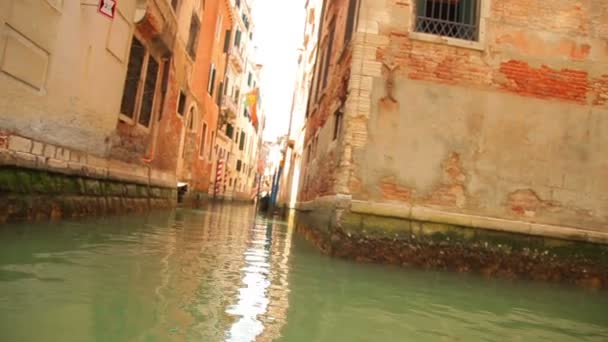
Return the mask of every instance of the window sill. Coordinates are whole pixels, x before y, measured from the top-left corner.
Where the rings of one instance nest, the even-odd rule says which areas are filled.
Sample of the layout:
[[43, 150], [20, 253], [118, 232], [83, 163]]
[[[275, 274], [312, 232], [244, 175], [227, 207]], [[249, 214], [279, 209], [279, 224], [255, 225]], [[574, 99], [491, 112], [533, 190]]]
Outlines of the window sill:
[[411, 39], [434, 43], [447, 45], [457, 47], [481, 51], [485, 51], [485, 44], [479, 41], [471, 41], [460, 39], [442, 36], [420, 32], [410, 32], [409, 36]]
[[135, 124], [135, 120], [132, 118], [121, 113], [119, 115], [119, 120], [130, 125], [134, 125]]

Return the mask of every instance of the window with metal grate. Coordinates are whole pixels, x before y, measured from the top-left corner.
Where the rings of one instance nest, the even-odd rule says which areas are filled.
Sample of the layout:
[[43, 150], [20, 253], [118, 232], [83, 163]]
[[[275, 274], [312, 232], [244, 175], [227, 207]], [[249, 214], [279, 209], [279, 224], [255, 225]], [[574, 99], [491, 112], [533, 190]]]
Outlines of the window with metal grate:
[[479, 28], [479, 0], [417, 0], [416, 7], [416, 18], [415, 31], [466, 40], [477, 41]]

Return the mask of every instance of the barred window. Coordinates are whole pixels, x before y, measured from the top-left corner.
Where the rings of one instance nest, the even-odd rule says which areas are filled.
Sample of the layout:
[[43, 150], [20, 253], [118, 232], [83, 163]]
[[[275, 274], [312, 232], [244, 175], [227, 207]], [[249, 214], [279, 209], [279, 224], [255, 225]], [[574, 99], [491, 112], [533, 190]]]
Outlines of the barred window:
[[417, 0], [415, 31], [454, 38], [474, 41], [478, 40], [479, 16], [479, 0]]

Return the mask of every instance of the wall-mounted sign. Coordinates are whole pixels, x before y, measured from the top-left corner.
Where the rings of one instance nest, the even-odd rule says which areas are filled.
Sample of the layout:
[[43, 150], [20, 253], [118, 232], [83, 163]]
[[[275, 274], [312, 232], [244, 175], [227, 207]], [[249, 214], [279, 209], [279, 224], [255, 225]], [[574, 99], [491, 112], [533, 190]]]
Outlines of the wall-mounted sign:
[[116, 0], [99, 0], [98, 9], [99, 12], [104, 15], [108, 17], [113, 19], [115, 14], [116, 8]]

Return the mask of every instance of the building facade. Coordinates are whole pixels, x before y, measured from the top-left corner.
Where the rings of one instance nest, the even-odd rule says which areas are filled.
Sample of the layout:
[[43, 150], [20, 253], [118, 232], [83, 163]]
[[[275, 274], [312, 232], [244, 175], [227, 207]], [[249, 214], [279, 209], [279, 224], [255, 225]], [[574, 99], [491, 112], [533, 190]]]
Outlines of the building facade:
[[[335, 254], [348, 255], [367, 250], [367, 258], [406, 263], [426, 263], [402, 251], [412, 244], [410, 237], [431, 235], [469, 237], [469, 231], [481, 236], [499, 231], [527, 239], [532, 236], [540, 239], [542, 248], [550, 249], [550, 238], [594, 244], [608, 242], [608, 192], [606, 154], [608, 114], [608, 44], [608, 3], [599, 0], [580, 3], [558, 0], [535, 3], [519, 0], [359, 0], [324, 1], [315, 75], [313, 79], [307, 113], [303, 175], [299, 195], [300, 209], [329, 214], [332, 225], [317, 236], [334, 236], [324, 245]], [[400, 241], [400, 252], [385, 252], [396, 246], [375, 249], [341, 241], [341, 237], [365, 234], [375, 230]], [[445, 252], [432, 257], [455, 269], [456, 256], [447, 261]], [[595, 268], [595, 280], [605, 276], [605, 268]], [[506, 264], [503, 272], [527, 273]], [[584, 274], [573, 272], [572, 279], [587, 278]], [[483, 265], [466, 265], [479, 271]]]
[[306, 131], [305, 121], [307, 116], [307, 107], [317, 55], [318, 43], [318, 33], [323, 1], [319, 0], [307, 0], [304, 7], [306, 15], [302, 45], [299, 51], [297, 72], [292, 105], [290, 122], [286, 146], [284, 146], [285, 154], [284, 176], [282, 177], [277, 204], [282, 207], [295, 208], [299, 186], [302, 181], [301, 171], [304, 148], [304, 139]]
[[0, 90], [0, 202], [0, 222], [13, 220], [54, 218], [114, 212], [134, 211], [176, 205], [178, 185], [188, 185], [184, 198], [199, 199], [209, 192], [215, 154], [213, 149], [218, 122], [221, 89], [227, 62], [223, 33], [234, 25], [232, 6], [227, 0], [145, 0], [108, 2], [112, 6], [105, 12], [99, 9], [97, 2], [57, 1], [27, 1], [7, 0], [0, 2]]
[[263, 129], [263, 111], [259, 101], [260, 97], [259, 88], [261, 66], [255, 63], [255, 47], [253, 43], [253, 35], [254, 27], [251, 14], [251, 4], [247, 1], [233, 1], [232, 10], [234, 21], [233, 27], [224, 34], [231, 37], [230, 43], [224, 46], [227, 53], [227, 63], [225, 76], [223, 80], [223, 92], [221, 102], [222, 117], [215, 146], [217, 159], [214, 165], [213, 190], [213, 197], [224, 199], [250, 201], [255, 194], [254, 183], [257, 173], [256, 161]]

